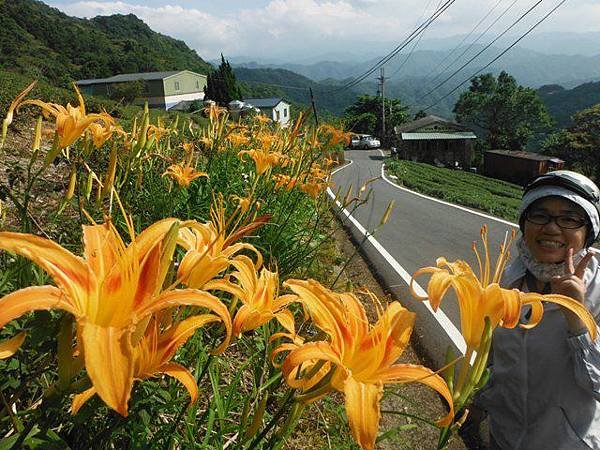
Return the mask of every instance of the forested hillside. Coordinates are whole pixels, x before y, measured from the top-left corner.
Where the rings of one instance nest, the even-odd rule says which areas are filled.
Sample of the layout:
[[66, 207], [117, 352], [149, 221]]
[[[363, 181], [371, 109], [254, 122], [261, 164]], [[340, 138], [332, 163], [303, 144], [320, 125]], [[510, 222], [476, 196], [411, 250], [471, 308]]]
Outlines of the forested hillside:
[[38, 1], [32, 0], [0, 1], [0, 68], [18, 72], [37, 78], [44, 78], [53, 83], [63, 86], [76, 79], [108, 77], [120, 73], [187, 69], [206, 74], [212, 67], [182, 41], [154, 32], [142, 21], [133, 15], [115, 15], [107, 17], [97, 17], [90, 20], [71, 17]]
[[600, 103], [600, 82], [590, 82], [578, 86], [572, 89], [566, 89], [559, 85], [552, 85], [542, 86], [537, 92], [546, 105], [551, 115], [554, 119], [558, 127], [563, 128], [572, 125], [571, 116], [577, 112], [590, 107], [596, 104]]

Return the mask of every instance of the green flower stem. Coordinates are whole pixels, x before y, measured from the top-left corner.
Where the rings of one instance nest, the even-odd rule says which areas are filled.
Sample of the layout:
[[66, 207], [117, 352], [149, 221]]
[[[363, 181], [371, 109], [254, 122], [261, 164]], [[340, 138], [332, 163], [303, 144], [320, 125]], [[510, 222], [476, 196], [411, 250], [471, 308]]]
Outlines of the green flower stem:
[[256, 449], [258, 445], [277, 423], [280, 419], [285, 413], [288, 409], [289, 404], [293, 401], [294, 390], [290, 388], [283, 402], [275, 414], [264, 429], [261, 432], [251, 443], [247, 450], [251, 450]]

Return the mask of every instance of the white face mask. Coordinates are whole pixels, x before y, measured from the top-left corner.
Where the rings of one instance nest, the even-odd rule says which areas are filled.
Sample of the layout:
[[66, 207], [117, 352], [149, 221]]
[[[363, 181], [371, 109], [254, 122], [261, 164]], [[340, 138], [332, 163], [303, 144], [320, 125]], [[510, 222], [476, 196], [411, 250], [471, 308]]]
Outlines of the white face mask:
[[[524, 239], [520, 237], [517, 242], [517, 247], [519, 255], [525, 266], [534, 276], [538, 280], [544, 282], [548, 282], [555, 276], [562, 276], [566, 273], [565, 262], [555, 263], [543, 263], [536, 260], [525, 243]], [[588, 253], [588, 249], [584, 248], [573, 254], [573, 262], [576, 267], [584, 256]]]

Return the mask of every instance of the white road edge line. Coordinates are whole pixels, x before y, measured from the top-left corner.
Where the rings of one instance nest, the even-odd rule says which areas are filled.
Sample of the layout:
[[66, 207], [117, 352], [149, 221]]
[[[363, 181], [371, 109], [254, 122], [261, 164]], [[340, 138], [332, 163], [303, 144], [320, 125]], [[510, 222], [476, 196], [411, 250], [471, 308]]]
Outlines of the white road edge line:
[[[448, 202], [432, 197], [426, 195], [407, 188], [399, 185], [388, 179], [385, 174], [385, 165], [386, 164], [382, 163], [381, 172], [381, 176], [383, 180], [395, 187], [406, 192], [408, 192], [417, 196], [442, 204], [453, 207], [460, 210], [468, 212], [472, 214], [502, 223], [513, 227], [517, 227], [520, 225], [481, 212], [475, 211], [465, 207]], [[386, 156], [381, 149], [378, 149], [382, 156]]]
[[[340, 210], [357, 229], [373, 246], [390, 265], [409, 287], [411, 280], [411, 276], [385, 248], [347, 211], [335, 197], [335, 193], [328, 187], [327, 192]], [[460, 352], [464, 355], [466, 350], [466, 344], [460, 332], [444, 312], [440, 309], [434, 311], [429, 301], [425, 300], [423, 303]], [[413, 287], [416, 293], [420, 296], [426, 297], [427, 293], [418, 283], [414, 282]], [[332, 175], [338, 171], [350, 166], [354, 162], [350, 159], [350, 163], [333, 171]]]

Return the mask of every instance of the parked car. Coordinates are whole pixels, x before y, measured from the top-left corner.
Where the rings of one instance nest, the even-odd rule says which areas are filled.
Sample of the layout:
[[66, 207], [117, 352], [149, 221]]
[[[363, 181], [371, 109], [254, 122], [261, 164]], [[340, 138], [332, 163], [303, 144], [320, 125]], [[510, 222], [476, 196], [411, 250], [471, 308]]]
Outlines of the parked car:
[[360, 136], [358, 135], [352, 135], [351, 138], [350, 144], [350, 148], [354, 149], [359, 148], [360, 138]]
[[357, 148], [368, 149], [380, 148], [380, 141], [376, 138], [370, 135], [362, 135], [360, 139], [360, 141]]

